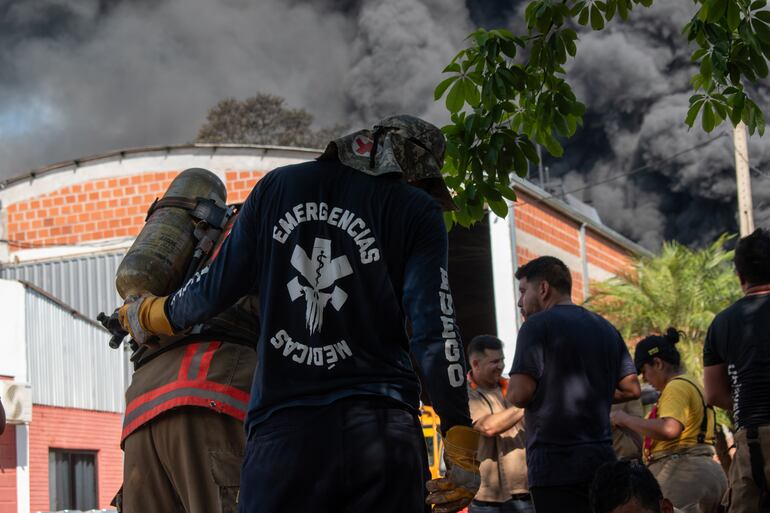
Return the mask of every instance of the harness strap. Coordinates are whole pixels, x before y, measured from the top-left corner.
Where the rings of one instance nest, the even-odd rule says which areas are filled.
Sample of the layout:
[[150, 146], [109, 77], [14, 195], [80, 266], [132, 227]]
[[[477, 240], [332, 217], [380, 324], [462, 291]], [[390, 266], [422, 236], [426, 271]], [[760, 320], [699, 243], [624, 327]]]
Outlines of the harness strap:
[[754, 426], [746, 428], [747, 439], [752, 477], [759, 490], [759, 508], [763, 509], [770, 506], [770, 493], [768, 489], [766, 476], [764, 470], [764, 460], [759, 435], [758, 428]]
[[714, 409], [706, 404], [704, 397], [697, 385], [688, 379], [681, 377], [676, 377], [671, 380], [678, 380], [686, 382], [693, 386], [696, 390], [701, 400], [703, 409], [703, 416], [699, 433], [697, 437], [697, 442], [701, 444], [706, 443], [706, 439], [708, 428], [708, 411], [711, 410], [714, 418], [714, 424], [716, 428], [716, 413]]
[[193, 199], [185, 197], [173, 196], [167, 196], [159, 199], [157, 197], [147, 211], [146, 222], [155, 211], [161, 208], [179, 208], [190, 211], [190, 215], [196, 219], [204, 221], [210, 225], [217, 228], [222, 228], [226, 221], [228, 216], [228, 208], [219, 206], [213, 199], [200, 197]]

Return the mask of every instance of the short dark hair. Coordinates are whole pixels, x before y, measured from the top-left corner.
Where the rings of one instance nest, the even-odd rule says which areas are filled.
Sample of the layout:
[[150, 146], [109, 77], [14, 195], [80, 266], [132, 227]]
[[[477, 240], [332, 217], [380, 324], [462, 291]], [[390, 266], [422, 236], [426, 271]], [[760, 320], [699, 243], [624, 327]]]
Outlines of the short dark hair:
[[484, 334], [473, 337], [468, 345], [467, 351], [469, 356], [476, 353], [483, 354], [487, 349], [492, 350], [503, 350], [503, 344], [500, 339], [492, 335], [488, 335]]
[[770, 231], [760, 228], [749, 235], [739, 240], [736, 246], [734, 257], [734, 261], [736, 269], [741, 279], [751, 285], [757, 285], [770, 283]]
[[656, 513], [660, 513], [660, 505], [663, 495], [659, 483], [647, 467], [637, 462], [619, 461], [604, 464], [596, 472], [590, 491], [590, 499], [593, 513], [608, 513], [634, 499], [638, 501], [641, 506]]
[[550, 256], [543, 256], [535, 259], [518, 268], [515, 274], [516, 279], [520, 280], [523, 278], [530, 280], [545, 280], [552, 287], [558, 291], [567, 294], [571, 294], [572, 286], [572, 278], [568, 267], [560, 259]]

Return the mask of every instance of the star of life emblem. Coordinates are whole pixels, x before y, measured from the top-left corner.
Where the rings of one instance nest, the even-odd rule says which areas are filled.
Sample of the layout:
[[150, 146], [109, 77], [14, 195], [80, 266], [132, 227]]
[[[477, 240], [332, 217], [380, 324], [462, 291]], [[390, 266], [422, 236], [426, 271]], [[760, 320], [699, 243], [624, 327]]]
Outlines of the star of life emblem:
[[335, 284], [336, 281], [353, 273], [348, 258], [344, 255], [331, 259], [331, 240], [319, 238], [315, 238], [310, 257], [300, 245], [295, 246], [291, 259], [291, 264], [301, 275], [294, 278], [286, 283], [292, 303], [304, 295], [306, 303], [306, 326], [310, 334], [320, 332], [323, 324], [323, 314], [326, 307], [330, 302], [334, 310], [339, 311], [348, 298], [348, 294]]

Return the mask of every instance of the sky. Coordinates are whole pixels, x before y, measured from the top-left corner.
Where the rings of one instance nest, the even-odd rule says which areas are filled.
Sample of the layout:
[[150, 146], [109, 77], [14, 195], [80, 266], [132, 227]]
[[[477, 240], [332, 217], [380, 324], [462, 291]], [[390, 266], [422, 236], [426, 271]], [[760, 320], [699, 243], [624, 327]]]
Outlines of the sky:
[[[433, 101], [433, 88], [441, 79], [441, 70], [463, 45], [465, 36], [478, 25], [522, 31], [522, 3], [510, 0], [89, 0], [0, 0], [0, 181], [60, 161], [132, 147], [192, 142], [210, 107], [225, 97], [245, 98], [258, 92], [282, 95], [290, 107], [306, 109], [315, 116], [317, 126], [343, 125], [355, 130], [393, 113], [411, 113], [440, 125], [449, 119], [442, 104]], [[602, 32], [581, 31], [577, 57], [569, 68], [569, 78], [579, 99], [588, 105], [584, 126], [567, 145], [564, 159], [546, 161], [551, 180], [547, 187], [557, 195], [570, 192], [595, 207], [606, 224], [651, 249], [672, 238], [694, 246], [705, 244], [724, 231], [737, 231], [732, 143], [728, 130], [718, 139], [684, 125], [692, 66], [681, 28], [692, 14], [692, 2], [670, 1], [635, 11], [627, 23], [615, 22]], [[770, 218], [770, 135], [750, 140], [756, 223], [767, 227]], [[770, 95], [766, 87], [757, 90], [762, 105], [770, 114]], [[673, 158], [669, 157], [704, 142], [704, 147]], [[645, 171], [618, 178], [643, 166]]]

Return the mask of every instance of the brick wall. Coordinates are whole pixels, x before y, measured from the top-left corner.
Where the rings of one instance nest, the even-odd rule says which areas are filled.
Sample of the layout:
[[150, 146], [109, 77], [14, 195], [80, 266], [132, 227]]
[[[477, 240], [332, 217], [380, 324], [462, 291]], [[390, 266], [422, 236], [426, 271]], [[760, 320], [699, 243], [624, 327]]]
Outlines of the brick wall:
[[31, 511], [50, 511], [48, 474], [49, 470], [49, 448], [97, 451], [97, 479], [99, 508], [108, 508], [110, 502], [122, 483], [122, 452], [119, 446], [122, 422], [121, 414], [36, 405], [33, 405], [33, 419], [30, 425], [30, 459], [29, 463], [30, 479], [30, 499]]
[[14, 425], [7, 425], [5, 431], [0, 437], [0, 513], [17, 513], [17, 508], [16, 467], [17, 463], [16, 454], [16, 430]]
[[600, 235], [589, 231], [586, 238], [586, 250], [588, 262], [614, 274], [629, 267], [630, 261], [629, 255], [615, 244]]
[[[65, 187], [44, 195], [7, 205], [7, 238], [33, 246], [58, 245], [71, 245], [98, 240], [136, 236], [142, 227], [147, 209], [156, 197], [161, 197], [179, 171], [146, 172], [130, 176], [95, 180]], [[228, 171], [226, 177], [229, 203], [243, 201], [258, 179], [265, 174], [261, 171]]]
[[546, 242], [577, 256], [580, 256], [579, 230], [580, 224], [549, 208], [546, 204], [539, 202], [533, 197], [517, 190], [518, 199], [514, 209], [516, 227], [533, 235]]

